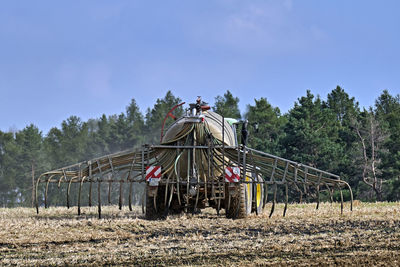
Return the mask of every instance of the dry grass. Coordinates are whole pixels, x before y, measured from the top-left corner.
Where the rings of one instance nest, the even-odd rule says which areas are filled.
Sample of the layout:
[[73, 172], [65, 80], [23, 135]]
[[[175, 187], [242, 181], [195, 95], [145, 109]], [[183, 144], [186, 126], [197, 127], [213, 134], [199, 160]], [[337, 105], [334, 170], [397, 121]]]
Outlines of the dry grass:
[[208, 209], [193, 217], [186, 215], [171, 217], [164, 221], [145, 221], [139, 211], [129, 212], [125, 206], [122, 212], [115, 207], [103, 207], [104, 219], [96, 219], [96, 208], [84, 208], [82, 217], [75, 216], [76, 209], [51, 208], [36, 215], [34, 210], [26, 208], [0, 209], [0, 265], [183, 265], [210, 265], [214, 266], [239, 265], [291, 265], [304, 266], [325, 264], [332, 265], [377, 265], [394, 266], [400, 264], [400, 203], [378, 203], [370, 204], [357, 202], [353, 212], [348, 212], [348, 206], [341, 217], [339, 205], [324, 203], [317, 212], [314, 204], [289, 205], [287, 217], [282, 217], [283, 206], [279, 205], [272, 218], [268, 218], [267, 214], [246, 219], [232, 220], [216, 215], [214, 210]]

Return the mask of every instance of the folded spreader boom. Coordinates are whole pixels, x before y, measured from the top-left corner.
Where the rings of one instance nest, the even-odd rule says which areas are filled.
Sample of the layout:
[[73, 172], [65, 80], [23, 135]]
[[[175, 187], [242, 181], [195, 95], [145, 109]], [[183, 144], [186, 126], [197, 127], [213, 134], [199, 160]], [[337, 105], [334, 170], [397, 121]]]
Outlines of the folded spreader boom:
[[70, 207], [70, 192], [72, 183], [79, 183], [77, 204], [79, 215], [81, 211], [81, 194], [83, 186], [89, 186], [89, 206], [92, 205], [94, 187], [93, 183], [97, 185], [97, 200], [99, 217], [101, 217], [101, 183], [109, 184], [108, 197], [109, 201], [112, 193], [112, 183], [119, 183], [119, 208], [123, 206], [123, 187], [129, 185], [129, 207], [132, 211], [133, 184], [146, 183], [143, 205], [148, 219], [162, 218], [170, 213], [191, 212], [210, 206], [216, 208], [219, 214], [220, 209], [225, 209], [226, 216], [232, 218], [244, 218], [252, 212], [261, 213], [268, 200], [268, 193], [272, 188], [273, 196], [270, 216], [273, 214], [277, 200], [278, 187], [283, 189], [285, 206], [283, 216], [285, 216], [288, 204], [289, 190], [298, 192], [300, 200], [307, 195], [315, 198], [318, 210], [320, 199], [320, 192], [327, 191], [332, 201], [333, 190], [339, 190], [341, 198], [341, 209], [343, 213], [343, 198], [342, 189], [349, 189], [352, 209], [352, 192], [350, 186], [338, 176], [312, 167], [249, 148], [244, 144], [239, 145], [236, 140], [235, 124], [229, 124], [226, 119], [213, 112], [204, 110], [203, 106], [194, 106], [187, 114], [172, 124], [163, 137], [160, 145], [145, 145], [138, 149], [108, 155], [41, 174], [36, 181], [36, 208], [39, 213], [39, 204], [38, 188], [41, 183], [45, 184], [44, 197], [44, 207], [48, 207], [48, 191], [50, 183], [67, 183], [67, 206]]

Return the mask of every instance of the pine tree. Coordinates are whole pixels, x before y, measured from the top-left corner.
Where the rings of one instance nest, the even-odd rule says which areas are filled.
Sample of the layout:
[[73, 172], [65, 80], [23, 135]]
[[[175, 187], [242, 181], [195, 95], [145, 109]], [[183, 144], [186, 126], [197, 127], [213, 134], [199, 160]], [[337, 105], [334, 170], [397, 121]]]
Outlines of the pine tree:
[[387, 200], [400, 200], [400, 95], [394, 96], [390, 95], [388, 91], [384, 90], [382, 94], [378, 98], [375, 103], [375, 109], [376, 117], [389, 136], [384, 140], [384, 148], [388, 151], [382, 155], [382, 162], [378, 167], [381, 169], [383, 178], [388, 182], [383, 185], [387, 188], [383, 189], [387, 192]]
[[234, 98], [232, 94], [229, 90], [223, 95], [225, 96], [217, 96], [215, 99], [213, 110], [214, 111], [219, 114], [222, 115], [227, 118], [231, 118], [240, 119], [241, 117], [240, 111], [238, 106], [239, 100], [239, 98], [235, 97]]
[[7, 133], [0, 131], [0, 205], [3, 207], [12, 206], [16, 201], [16, 196], [14, 192], [16, 185], [15, 174], [18, 166], [16, 166], [15, 161], [15, 156], [17, 153], [17, 147], [15, 143], [14, 134], [9, 132]]
[[47, 158], [51, 163], [52, 167], [56, 168], [82, 161], [87, 158], [89, 139], [87, 123], [82, 122], [81, 119], [75, 116], [72, 116], [62, 122], [61, 129], [56, 128], [52, 128], [45, 139], [46, 152], [48, 157]]
[[129, 105], [126, 109], [126, 116], [128, 124], [128, 131], [127, 135], [128, 139], [127, 142], [128, 146], [132, 148], [140, 145], [144, 143], [144, 127], [145, 125], [143, 116], [139, 109], [135, 100], [136, 99], [132, 99], [130, 104]]
[[[152, 109], [148, 108], [146, 115], [145, 131], [146, 135], [146, 143], [160, 143], [160, 138], [161, 130], [164, 119], [167, 115], [170, 110], [176, 105], [181, 103], [181, 99], [174, 96], [171, 91], [168, 91], [165, 96], [165, 97], [161, 99], [157, 99], [156, 103]], [[182, 106], [174, 110], [174, 114], [178, 119], [183, 113]], [[174, 121], [169, 116], [164, 126], [164, 130]]]
[[307, 91], [307, 95], [299, 99], [295, 104], [294, 108], [290, 110], [287, 116], [288, 121], [284, 128], [285, 136], [281, 141], [281, 146], [283, 151], [284, 157], [319, 168], [330, 171], [337, 169], [337, 160], [342, 154], [341, 147], [337, 142], [338, 138], [337, 123], [334, 118], [334, 115], [328, 108], [324, 107], [320, 98], [314, 98], [310, 91]]
[[32, 174], [36, 173], [38, 174], [44, 171], [47, 166], [45, 162], [42, 148], [43, 140], [42, 134], [40, 130], [32, 124], [23, 129], [23, 130], [16, 133], [15, 137], [16, 143], [19, 149], [19, 154], [17, 159], [19, 166], [18, 171], [18, 175], [16, 176], [17, 184], [17, 190], [19, 193], [19, 203], [26, 205], [33, 204], [32, 193], [32, 189], [34, 185], [32, 181]]
[[245, 118], [249, 121], [250, 129], [249, 146], [255, 149], [274, 154], [280, 155], [281, 152], [279, 148], [279, 138], [281, 138], [283, 134], [283, 130], [282, 127], [285, 122], [285, 117], [281, 116], [279, 108], [275, 108], [270, 105], [266, 98], [260, 98], [260, 100], [254, 99], [255, 105], [248, 105], [246, 115], [245, 113]]
[[356, 102], [354, 97], [350, 97], [340, 86], [338, 86], [328, 94], [327, 101], [323, 103], [334, 115], [338, 132], [338, 139], [336, 143], [340, 144], [342, 154], [336, 159], [338, 167], [333, 171], [341, 176], [343, 180], [349, 181], [351, 186], [357, 186], [361, 172], [363, 168], [355, 163], [355, 159], [359, 151], [359, 139], [355, 131], [354, 132], [353, 122], [359, 115], [360, 111], [358, 102]]

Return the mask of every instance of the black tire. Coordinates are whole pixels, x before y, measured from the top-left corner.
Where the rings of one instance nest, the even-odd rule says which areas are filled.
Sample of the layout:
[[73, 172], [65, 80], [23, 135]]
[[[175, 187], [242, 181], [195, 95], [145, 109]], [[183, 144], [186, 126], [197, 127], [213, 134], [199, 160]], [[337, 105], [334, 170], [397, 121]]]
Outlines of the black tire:
[[[236, 185], [235, 191], [237, 191], [232, 195], [230, 201], [229, 208], [228, 210], [229, 195], [229, 191], [226, 191], [225, 199], [226, 215], [227, 218], [239, 219], [240, 218], [246, 218], [251, 213], [252, 209], [252, 202], [253, 196], [252, 198], [253, 188], [252, 183], [240, 183]], [[250, 177], [245, 179], [248, 181], [251, 181]]]
[[165, 200], [164, 198], [165, 192], [165, 187], [162, 186], [158, 187], [157, 192], [155, 197], [149, 195], [149, 188], [150, 187], [146, 186], [146, 203], [145, 218], [149, 220], [165, 219], [167, 216], [166, 208], [164, 204]]
[[[226, 217], [229, 218], [233, 218], [234, 216], [234, 210], [233, 206], [236, 204], [232, 203], [237, 200], [233, 199], [236, 197], [230, 197], [230, 190], [238, 190], [237, 188], [233, 189], [229, 189], [229, 183], [226, 183], [225, 186], [225, 197], [224, 206], [226, 213]], [[238, 187], [240, 185], [235, 185], [235, 187]]]

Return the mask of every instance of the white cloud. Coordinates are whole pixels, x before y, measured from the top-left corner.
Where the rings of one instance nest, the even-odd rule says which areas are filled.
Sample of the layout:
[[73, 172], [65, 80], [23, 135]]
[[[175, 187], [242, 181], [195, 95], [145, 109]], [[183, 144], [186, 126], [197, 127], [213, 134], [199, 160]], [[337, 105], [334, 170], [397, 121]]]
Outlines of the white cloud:
[[310, 28], [310, 32], [314, 40], [319, 41], [323, 41], [327, 39], [328, 37], [327, 33], [317, 26], [316, 25], [312, 25]]
[[278, 53], [289, 53], [302, 51], [310, 48], [310, 44], [323, 40], [327, 35], [323, 30], [316, 25], [311, 26], [294, 15], [295, 8], [291, 0], [284, 1], [271, 1], [249, 2], [239, 2], [231, 3], [229, 9], [225, 3], [225, 11], [222, 15], [216, 16], [209, 16], [207, 20], [201, 18], [201, 24], [194, 25], [193, 36], [196, 43], [203, 44], [204, 47], [209, 47], [211, 42], [216, 47], [234, 51], [241, 54], [258, 56], [269, 55], [274, 55]]
[[284, 7], [288, 9], [289, 10], [291, 10], [293, 8], [293, 4], [292, 0], [287, 0], [283, 1], [283, 3]]
[[71, 91], [77, 93], [88, 93], [91, 97], [100, 98], [106, 98], [111, 92], [112, 88], [111, 81], [112, 73], [110, 68], [104, 63], [99, 62], [95, 62], [84, 64], [80, 64], [76, 62], [62, 65], [57, 72], [56, 77], [59, 86], [62, 90], [66, 90]]

